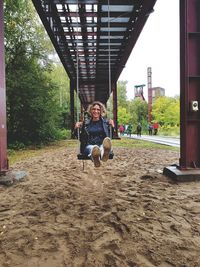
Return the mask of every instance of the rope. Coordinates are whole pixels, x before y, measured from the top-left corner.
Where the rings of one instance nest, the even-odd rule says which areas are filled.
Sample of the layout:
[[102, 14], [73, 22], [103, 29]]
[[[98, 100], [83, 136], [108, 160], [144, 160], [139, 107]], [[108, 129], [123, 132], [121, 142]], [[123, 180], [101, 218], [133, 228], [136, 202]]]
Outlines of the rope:
[[[108, 61], [109, 65], [108, 63], [109, 69], [108, 73], [109, 77], [109, 98], [111, 94], [111, 60], [110, 45], [110, 0], [108, 0], [108, 59], [109, 63]], [[112, 126], [110, 126], [110, 139], [112, 139]]]
[[[77, 2], [76, 17], [77, 15], [76, 20], [76, 73], [77, 71], [76, 79], [77, 95], [76, 99], [77, 109], [77, 123], [79, 120], [79, 107], [78, 109], [79, 103], [79, 98], [78, 100], [79, 96], [79, 60], [78, 51], [79, 53], [78, 48], [78, 19], [79, 15], [78, 10], [78, 0], [75, 2]], [[80, 140], [80, 130], [78, 127], [78, 140]]]
[[111, 94], [111, 64], [110, 60], [111, 62], [110, 47], [110, 0], [108, 0], [108, 55], [109, 65], [108, 63], [109, 69], [109, 98]]
[[[78, 0], [75, 2], [77, 3], [76, 16], [77, 16], [76, 21], [76, 70], [77, 74], [76, 77], [77, 93], [76, 102], [77, 100], [77, 123], [79, 120], [79, 114], [80, 112], [78, 107], [79, 103], [79, 59], [78, 52], [79, 54], [78, 43], [78, 19], [79, 15], [78, 8]], [[78, 153], [82, 152], [80, 150], [80, 128], [77, 129], [79, 143], [78, 144]], [[83, 167], [83, 172], [84, 170], [84, 160], [82, 161], [83, 165], [82, 165]]]

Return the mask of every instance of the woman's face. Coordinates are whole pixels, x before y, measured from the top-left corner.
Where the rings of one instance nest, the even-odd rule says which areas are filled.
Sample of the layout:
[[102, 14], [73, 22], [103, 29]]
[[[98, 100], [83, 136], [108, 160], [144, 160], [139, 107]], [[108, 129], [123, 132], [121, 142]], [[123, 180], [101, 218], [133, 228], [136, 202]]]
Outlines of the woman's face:
[[96, 105], [93, 106], [91, 110], [92, 119], [95, 120], [99, 120], [100, 118], [101, 111], [100, 106], [96, 104]]

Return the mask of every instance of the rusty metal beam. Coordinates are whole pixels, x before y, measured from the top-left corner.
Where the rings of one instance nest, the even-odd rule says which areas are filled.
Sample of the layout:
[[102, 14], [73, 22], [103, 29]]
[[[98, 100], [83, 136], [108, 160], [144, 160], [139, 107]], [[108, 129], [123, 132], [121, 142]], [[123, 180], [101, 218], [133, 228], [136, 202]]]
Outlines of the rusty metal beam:
[[[102, 1], [96, 0], [77, 0], [79, 1], [75, 0], [62, 0], [63, 3], [70, 4], [99, 4], [100, 1], [101, 3], [102, 4], [107, 5], [108, 1], [109, 0], [100, 0]], [[133, 4], [133, 0], [112, 0], [112, 3], [116, 5], [129, 5]], [[55, 4], [60, 4], [60, 0], [53, 0], [51, 1]], [[43, 0], [43, 1], [45, 4], [48, 3], [48, 0]]]
[[[50, 17], [46, 16], [45, 10], [42, 8], [40, 0], [32, 0], [32, 1], [45, 28], [52, 42], [65, 69], [69, 77], [69, 78], [73, 78], [71, 75], [71, 73], [67, 67], [66, 61], [70, 61], [68, 60], [70, 59], [66, 60], [64, 55], [62, 51], [60, 49], [57, 38], [55, 36], [53, 33], [52, 28], [54, 27], [53, 23], [53, 19]], [[65, 54], [70, 58], [70, 54], [69, 49], [67, 46], [66, 42], [63, 41], [63, 45], [65, 50]], [[73, 69], [74, 67], [73, 62], [70, 62], [70, 63]], [[51, 8], [51, 6], [47, 3], [48, 8]], [[58, 27], [62, 26], [61, 25], [60, 20], [59, 23]], [[56, 21], [58, 21], [57, 15], [56, 17]], [[55, 14], [55, 12], [52, 12], [52, 14]], [[55, 6], [53, 9], [55, 10]], [[62, 30], [59, 31], [63, 32]], [[63, 37], [61, 38], [63, 39]]]
[[7, 150], [7, 138], [6, 117], [6, 95], [5, 76], [5, 70], [4, 41], [4, 30], [3, 9], [3, 0], [0, 0], [0, 175], [5, 173], [8, 169]]
[[74, 133], [73, 135], [74, 131], [75, 120], [74, 107], [74, 94], [75, 86], [73, 81], [71, 79], [70, 81], [70, 111], [71, 127], [71, 138], [74, 138]]
[[[181, 44], [180, 51], [181, 87], [180, 97], [181, 101], [181, 146], [180, 167], [181, 169], [196, 168], [200, 168], [200, 91], [200, 22], [199, 18], [200, 10], [200, 5], [199, 1], [195, 0], [180, 0], [180, 11], [181, 25], [180, 32]], [[195, 111], [192, 106], [193, 101], [197, 101], [199, 109]]]
[[[66, 17], [66, 18], [69, 17], [74, 17], [74, 18], [78, 16], [77, 12], [58, 12], [59, 16]], [[123, 14], [120, 12], [110, 12], [110, 16], [113, 17], [128, 17], [127, 13], [131, 13], [132, 12], [127, 12]], [[81, 14], [85, 17], [97, 17], [98, 12], [84, 12], [86, 13]], [[104, 12], [100, 15], [103, 17], [107, 17], [107, 12]], [[46, 14], [47, 16], [51, 16], [54, 14], [51, 12], [47, 12]]]
[[164, 168], [163, 173], [164, 174], [178, 181], [190, 181], [200, 179], [200, 89], [200, 21], [199, 17], [200, 11], [200, 4], [199, 0], [180, 0], [180, 88], [181, 86], [180, 93], [180, 155], [179, 166], [169, 166]]
[[[95, 81], [95, 95], [90, 92], [89, 87], [87, 93], [80, 88], [81, 100], [87, 102], [97, 100], [106, 102], [109, 97], [109, 89], [107, 85], [108, 81], [108, 57], [110, 61], [111, 82], [116, 82], [125, 65], [126, 62], [149, 15], [152, 11], [156, 0], [110, 0], [109, 2], [106, 0], [99, 1], [93, 0], [80, 0], [32, 0], [36, 8], [47, 31], [51, 38], [65, 68], [71, 80], [76, 80], [77, 68], [80, 82], [87, 81], [89, 86], [90, 81]], [[102, 79], [105, 86], [104, 89], [98, 84]], [[93, 68], [89, 68], [92, 64]]]

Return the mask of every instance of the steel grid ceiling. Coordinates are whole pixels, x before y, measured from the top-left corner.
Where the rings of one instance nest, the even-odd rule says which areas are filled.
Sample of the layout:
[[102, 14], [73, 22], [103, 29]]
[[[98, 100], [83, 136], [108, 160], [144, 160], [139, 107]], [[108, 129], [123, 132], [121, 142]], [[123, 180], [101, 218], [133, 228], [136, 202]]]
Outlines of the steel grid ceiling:
[[78, 88], [79, 97], [83, 105], [86, 106], [93, 101], [96, 100], [106, 103], [112, 90], [110, 84], [117, 81], [135, 44], [144, 25], [149, 15], [153, 10], [156, 0], [61, 0], [33, 0], [36, 9], [49, 35], [69, 77]]

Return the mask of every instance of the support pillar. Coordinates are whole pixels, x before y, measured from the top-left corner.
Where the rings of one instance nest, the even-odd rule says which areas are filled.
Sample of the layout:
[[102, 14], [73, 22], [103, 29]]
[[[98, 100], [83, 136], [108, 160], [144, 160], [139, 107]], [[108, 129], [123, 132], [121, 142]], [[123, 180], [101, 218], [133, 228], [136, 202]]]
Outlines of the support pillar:
[[71, 137], [73, 140], [74, 136], [73, 134], [74, 130], [75, 121], [74, 110], [74, 83], [71, 79], [70, 81], [70, 115], [71, 123], [70, 121], [71, 127]]
[[4, 37], [4, 30], [3, 9], [3, 0], [0, 0], [0, 175], [5, 173], [8, 169], [7, 148], [7, 137], [6, 116], [6, 95], [5, 76], [5, 66]]
[[199, 62], [200, 54], [200, 21], [199, 17], [200, 11], [200, 2], [197, 0], [180, 0], [180, 87], [180, 112], [181, 116], [180, 127], [180, 157], [179, 166], [173, 166], [164, 169], [164, 174], [174, 177], [180, 180], [200, 179], [200, 60]]
[[117, 84], [115, 81], [112, 85], [113, 99], [113, 116], [115, 127], [116, 131], [115, 129], [114, 136], [112, 137], [116, 138], [120, 138], [118, 136], [118, 121], [117, 106]]
[[149, 67], [147, 68], [148, 86], [148, 122], [151, 123], [152, 119], [152, 71], [151, 67]]
[[[200, 64], [199, 60], [200, 54], [200, 22], [199, 18], [200, 10], [200, 5], [199, 1], [195, 0], [181, 0], [180, 3], [180, 21], [181, 25], [180, 32], [181, 41], [180, 52], [180, 59], [181, 75], [180, 79], [181, 89], [180, 95], [181, 107], [181, 148], [180, 167], [182, 170], [192, 168], [196, 169], [196, 168], [200, 169], [200, 90], [199, 92], [200, 84]], [[199, 109], [195, 109], [195, 108], [193, 103], [197, 103]]]

